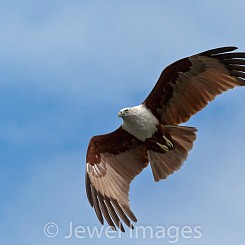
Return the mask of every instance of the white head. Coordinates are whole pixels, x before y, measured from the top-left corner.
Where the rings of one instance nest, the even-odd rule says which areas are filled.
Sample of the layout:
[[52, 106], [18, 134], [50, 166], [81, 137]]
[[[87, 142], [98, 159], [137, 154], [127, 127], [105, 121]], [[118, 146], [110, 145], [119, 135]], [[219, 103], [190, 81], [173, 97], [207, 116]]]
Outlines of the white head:
[[121, 109], [118, 113], [118, 116], [122, 118], [123, 119], [122, 128], [143, 142], [146, 138], [150, 138], [156, 131], [157, 130], [156, 125], [159, 123], [158, 120], [144, 104], [140, 104], [142, 105], [131, 107]]
[[118, 113], [118, 117], [120, 117], [124, 120], [131, 119], [131, 118], [140, 116], [141, 112], [140, 108], [137, 107], [139, 106], [134, 106], [136, 107], [129, 107], [121, 109]]

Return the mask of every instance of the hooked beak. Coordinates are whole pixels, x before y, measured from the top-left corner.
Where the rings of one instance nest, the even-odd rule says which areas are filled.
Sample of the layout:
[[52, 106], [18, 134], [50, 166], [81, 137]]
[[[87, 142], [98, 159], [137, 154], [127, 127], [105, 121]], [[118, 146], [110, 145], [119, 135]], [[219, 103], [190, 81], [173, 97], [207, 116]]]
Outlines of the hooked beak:
[[118, 113], [118, 117], [122, 117], [123, 114], [122, 111], [119, 111]]

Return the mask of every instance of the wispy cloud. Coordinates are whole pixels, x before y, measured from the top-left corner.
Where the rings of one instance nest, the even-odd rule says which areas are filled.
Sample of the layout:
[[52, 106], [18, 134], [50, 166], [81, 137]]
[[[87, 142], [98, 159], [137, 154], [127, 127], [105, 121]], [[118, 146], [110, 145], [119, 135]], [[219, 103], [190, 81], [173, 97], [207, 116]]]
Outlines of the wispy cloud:
[[[74, 1], [43, 1], [39, 3], [28, 0], [24, 1], [0, 1], [0, 27], [1, 31], [0, 50], [0, 123], [1, 169], [0, 173], [1, 195], [0, 210], [1, 224], [1, 242], [5, 244], [34, 244], [65, 244], [95, 243], [92, 239], [81, 240], [77, 239], [67, 240], [60, 236], [53, 239], [46, 238], [42, 230], [45, 223], [52, 220], [59, 224], [62, 234], [67, 232], [69, 220], [78, 225], [100, 226], [93, 211], [86, 200], [84, 182], [86, 146], [91, 135], [112, 131], [120, 124], [120, 120], [116, 117], [117, 111], [122, 107], [138, 104], [147, 96], [165, 66], [178, 59], [206, 49], [224, 45], [237, 45], [244, 51], [245, 29], [241, 28], [244, 4], [241, 0], [225, 3], [221, 1], [180, 2], [144, 1], [105, 2], [95, 1], [88, 2]], [[154, 183], [150, 167], [133, 181], [130, 194], [131, 205], [139, 220], [138, 225], [188, 225], [199, 224], [203, 226], [203, 237], [199, 240], [181, 240], [181, 244], [200, 244], [243, 243], [242, 230], [244, 219], [244, 196], [242, 192], [244, 167], [243, 139], [245, 135], [243, 128], [245, 119], [244, 114], [244, 88], [238, 88], [219, 97], [203, 111], [192, 118], [187, 124], [198, 127], [198, 138], [194, 148], [181, 170], [161, 183]], [[131, 239], [126, 235], [120, 239], [115, 240], [104, 237], [99, 241], [122, 244], [129, 241], [148, 245], [151, 239]], [[154, 243], [162, 244], [163, 240], [154, 239]]]

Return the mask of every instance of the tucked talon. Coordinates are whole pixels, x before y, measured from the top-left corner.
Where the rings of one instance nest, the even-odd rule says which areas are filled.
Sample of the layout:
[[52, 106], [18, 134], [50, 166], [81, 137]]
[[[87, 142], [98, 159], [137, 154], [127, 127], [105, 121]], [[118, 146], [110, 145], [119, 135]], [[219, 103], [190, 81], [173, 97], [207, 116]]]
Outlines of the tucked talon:
[[163, 145], [157, 142], [156, 144], [162, 149], [167, 152], [168, 150], [169, 152], [169, 148], [165, 145]]
[[165, 140], [168, 147], [170, 148], [174, 148], [174, 146], [170, 140], [168, 139], [163, 135], [164, 140]]

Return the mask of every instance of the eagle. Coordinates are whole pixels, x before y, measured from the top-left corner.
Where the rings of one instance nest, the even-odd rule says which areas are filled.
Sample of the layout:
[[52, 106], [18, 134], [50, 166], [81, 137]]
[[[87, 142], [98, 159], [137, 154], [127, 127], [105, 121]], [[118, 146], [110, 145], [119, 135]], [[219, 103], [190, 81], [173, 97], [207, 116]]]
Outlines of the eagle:
[[119, 228], [124, 233], [123, 221], [128, 227], [133, 228], [132, 222], [137, 222], [136, 217], [130, 208], [128, 195], [131, 181], [150, 163], [155, 182], [165, 179], [181, 167], [193, 146], [196, 136], [197, 129], [193, 127], [181, 126], [180, 124], [187, 122], [191, 116], [201, 110], [218, 95], [237, 86], [245, 86], [245, 52], [232, 52], [238, 48], [231, 46], [212, 49], [179, 60], [166, 67], [162, 72], [156, 84], [144, 102], [139, 105], [122, 109], [117, 113], [122, 120], [122, 125], [112, 133], [91, 137], [88, 147], [86, 158], [86, 193], [89, 202], [94, 209], [99, 221], [104, 225], [104, 218], [110, 227], [115, 230]]

